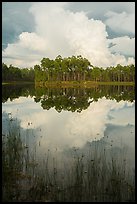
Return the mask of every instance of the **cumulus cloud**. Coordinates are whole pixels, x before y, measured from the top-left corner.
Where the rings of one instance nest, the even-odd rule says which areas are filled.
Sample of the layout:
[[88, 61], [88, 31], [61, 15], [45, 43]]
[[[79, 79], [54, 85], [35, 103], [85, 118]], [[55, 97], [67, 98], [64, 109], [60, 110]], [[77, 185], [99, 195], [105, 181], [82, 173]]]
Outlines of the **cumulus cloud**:
[[[11, 64], [12, 61], [14, 65], [23, 66], [31, 66], [35, 64], [40, 62], [43, 57], [55, 58], [59, 54], [65, 57], [73, 55], [81, 55], [87, 58], [92, 64], [96, 66], [100, 66], [104, 67], [112, 65], [116, 65], [119, 63], [123, 65], [131, 63], [131, 60], [134, 64], [134, 59], [130, 58], [126, 59], [119, 51], [115, 54], [111, 53], [112, 49], [109, 49], [109, 45], [108, 36], [106, 30], [106, 26], [103, 22], [99, 20], [89, 19], [85, 12], [73, 12], [67, 9], [66, 8], [68, 3], [64, 2], [60, 2], [54, 3], [50, 2], [44, 3], [37, 2], [31, 6], [30, 11], [33, 15], [35, 20], [35, 32], [31, 33], [25, 32], [19, 35], [19, 38], [17, 42], [12, 44], [8, 44], [8, 47], [3, 51], [3, 55], [4, 61]], [[132, 53], [132, 47], [131, 50]]]
[[113, 30], [119, 33], [131, 33], [135, 34], [135, 15], [134, 13], [130, 13], [124, 12], [120, 13], [109, 11], [104, 15], [108, 18], [107, 19], [105, 22], [106, 26], [107, 25]]
[[8, 44], [8, 46], [3, 53], [3, 57], [9, 58], [12, 63], [13, 61], [13, 66], [15, 61], [16, 64], [17, 62], [17, 65], [22, 65], [26, 66], [29, 65], [33, 66], [35, 61], [37, 64], [41, 58], [41, 56], [45, 50], [45, 46], [46, 47], [44, 39], [43, 39], [35, 33], [32, 33], [24, 32], [19, 35], [19, 38], [17, 42], [12, 44]]
[[70, 2], [69, 6], [68, 4], [68, 9], [74, 12], [83, 10], [84, 11], [86, 12], [89, 18], [99, 19], [104, 21], [107, 18], [103, 15], [105, 14], [109, 11], [112, 11], [120, 13], [124, 12], [131, 13], [135, 13], [135, 2], [85, 2]]
[[2, 2], [2, 43], [2, 48], [4, 49], [6, 48], [8, 43], [15, 43], [19, 35], [20, 34], [24, 31], [32, 32], [34, 27], [34, 21], [33, 16], [29, 11], [28, 13], [28, 8], [31, 6], [32, 2]]
[[122, 36], [124, 37], [119, 37], [111, 39], [110, 39], [107, 41], [111, 44], [112, 42], [112, 45], [110, 49], [113, 53], [114, 52], [122, 54], [131, 56], [135, 56], [135, 38], [130, 38], [127, 36]]

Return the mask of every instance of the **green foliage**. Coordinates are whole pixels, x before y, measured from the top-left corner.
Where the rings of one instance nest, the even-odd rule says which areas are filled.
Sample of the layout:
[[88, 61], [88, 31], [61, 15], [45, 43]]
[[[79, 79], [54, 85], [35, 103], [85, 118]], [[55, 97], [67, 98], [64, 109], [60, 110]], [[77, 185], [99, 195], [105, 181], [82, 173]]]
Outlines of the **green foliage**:
[[2, 63], [2, 81], [34, 81], [34, 69], [32, 68], [23, 68], [21, 69], [17, 67], [15, 67], [11, 65], [8, 67], [6, 64]]
[[106, 82], [112, 81], [115, 82], [134, 82], [135, 80], [135, 67], [133, 64], [129, 65], [123, 66], [119, 64], [115, 67], [108, 67], [105, 69], [91, 65], [91, 64], [87, 59], [82, 57], [81, 55], [64, 58], [63, 58], [59, 55], [54, 59], [56, 60], [52, 60], [48, 58], [43, 58], [40, 65], [35, 65], [33, 70], [31, 67], [30, 69], [26, 68], [20, 69], [11, 65], [9, 67], [5, 64], [3, 62], [2, 67], [2, 81], [31, 81], [40, 82], [63, 81], [94, 81], [99, 82], [97, 81]]
[[63, 59], [60, 55], [55, 58], [55, 60], [51, 60], [48, 58], [43, 58], [41, 61], [41, 65], [35, 65], [35, 82], [59, 81], [95, 81], [110, 82], [108, 81], [119, 82], [134, 82], [135, 78], [135, 67], [133, 64], [125, 66], [123, 66], [119, 64], [115, 67], [108, 67], [105, 69], [91, 65], [91, 64], [87, 59], [82, 57], [81, 55], [64, 58]]
[[41, 65], [35, 65], [34, 70], [35, 68], [35, 81], [38, 82], [43, 81], [41, 82], [52, 81], [71, 81], [76, 80], [80, 81], [81, 80], [85, 80], [85, 76], [88, 70], [89, 70], [89, 65], [91, 68], [91, 65], [89, 61], [85, 58], [84, 59], [81, 55], [76, 57], [76, 56], [69, 57], [67, 58], [62, 58], [60, 55], [56, 57], [55, 60], [51, 60], [48, 58], [43, 58], [41, 61]]

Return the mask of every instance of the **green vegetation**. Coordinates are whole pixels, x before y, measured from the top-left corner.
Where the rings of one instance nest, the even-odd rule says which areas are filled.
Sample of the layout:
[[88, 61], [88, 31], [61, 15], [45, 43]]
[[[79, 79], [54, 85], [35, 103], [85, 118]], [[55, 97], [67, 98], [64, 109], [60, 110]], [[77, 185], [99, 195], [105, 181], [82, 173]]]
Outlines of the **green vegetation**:
[[81, 87], [90, 88], [100, 85], [114, 85], [119, 86], [117, 85], [121, 86], [125, 85], [126, 86], [133, 86], [136, 84], [133, 82], [124, 82], [126, 81], [120, 82], [113, 81], [111, 82], [105, 82], [97, 81], [99, 82], [91, 81], [49, 81], [45, 82], [35, 82], [35, 85], [38, 87], [44, 87], [42, 86], [52, 88], [52, 87], [55, 88], [53, 87], [57, 88], [55, 87], [66, 88], [73, 88], [77, 87], [77, 88]]
[[[75, 148], [69, 150], [70, 153], [65, 160], [61, 161], [61, 166], [57, 157], [58, 151], [55, 157], [50, 150], [47, 150], [45, 155], [41, 160], [37, 154], [40, 143], [38, 140], [34, 147], [30, 147], [22, 138], [19, 124], [14, 126], [10, 124], [10, 128], [7, 134], [3, 134], [2, 141], [2, 198], [3, 202], [35, 202], [39, 201], [44, 202], [65, 202], [69, 201], [74, 202], [80, 202], [84, 201], [91, 202], [135, 202], [135, 182], [134, 184], [135, 175], [127, 169], [126, 156], [124, 152], [114, 156], [111, 150], [113, 148], [112, 143], [109, 149], [102, 148], [97, 141], [89, 143], [88, 150], [86, 154]], [[10, 123], [14, 122], [14, 118], [10, 118]]]
[[11, 65], [9, 67], [4, 63], [2, 63], [2, 82], [5, 82], [9, 83], [13, 82], [15, 83], [17, 81], [21, 81], [23, 83], [25, 81], [34, 81], [34, 70], [33, 68], [27, 69], [29, 68], [23, 68], [21, 69], [17, 67], [15, 67]]
[[2, 81], [4, 82], [17, 81], [34, 81], [38, 85], [58, 85], [59, 82], [59, 84], [68, 86], [71, 82], [71, 85], [76, 85], [78, 82], [80, 86], [85, 86], [85, 82], [92, 86], [92, 83], [99, 83], [103, 82], [112, 83], [117, 83], [130, 82], [134, 83], [135, 79], [135, 67], [133, 64], [129, 65], [123, 66], [119, 64], [115, 67], [112, 66], [105, 69], [101, 67], [97, 67], [92, 65], [91, 64], [87, 59], [82, 57], [81, 55], [64, 58], [63, 59], [60, 55], [55, 58], [55, 60], [52, 60], [48, 58], [43, 58], [40, 65], [35, 65], [34, 68], [18, 68], [11, 65], [9, 67], [5, 64], [3, 62], [2, 67]]
[[66, 58], [62, 58], [60, 55], [55, 58], [55, 60], [51, 60], [48, 58], [43, 58], [40, 65], [36, 65], [34, 66], [35, 72], [35, 82], [40, 82], [45, 83], [43, 82], [62, 81], [76, 81], [80, 82], [83, 81], [104, 82], [134, 82], [135, 78], [135, 69], [134, 65], [131, 65], [123, 66], [119, 64], [115, 67], [108, 67], [105, 69], [93, 66], [86, 58], [84, 58], [80, 55], [76, 57], [74, 56]]
[[[76, 148], [68, 149], [68, 151], [63, 153], [65, 160], [61, 160], [57, 157], [61, 153], [57, 151], [54, 153], [47, 149], [46, 153], [43, 157], [39, 156], [38, 152], [40, 148], [40, 141], [34, 139], [33, 135], [29, 135], [29, 129], [24, 130], [20, 127], [20, 123], [15, 119], [11, 117], [11, 112], [5, 122], [9, 123], [9, 127], [2, 135], [2, 198], [3, 202], [34, 202], [38, 201], [45, 202], [81, 202], [85, 201], [90, 202], [135, 202], [135, 174], [127, 167], [126, 158], [126, 154], [121, 150], [115, 155], [111, 154], [113, 146], [111, 143], [108, 149], [101, 146], [99, 142], [95, 141], [89, 144], [88, 148], [86, 153]], [[2, 79], [4, 86], [2, 86], [2, 103], [6, 102], [8, 99], [12, 100], [21, 96], [35, 96], [34, 101], [40, 103], [43, 109], [49, 110], [54, 107], [59, 113], [63, 110], [80, 112], [88, 108], [91, 103], [105, 96], [106, 98], [118, 101], [122, 100], [131, 101], [135, 100], [134, 82], [135, 74], [135, 69], [134, 65], [110, 67], [105, 69], [92, 66], [87, 59], [80, 57], [82, 56], [63, 58], [59, 55], [54, 61], [47, 58], [43, 58], [40, 65], [35, 65], [33, 69], [20, 69], [11, 65], [2, 64]], [[34, 146], [30, 146], [28, 140], [32, 138]], [[31, 83], [35, 81], [35, 86]]]

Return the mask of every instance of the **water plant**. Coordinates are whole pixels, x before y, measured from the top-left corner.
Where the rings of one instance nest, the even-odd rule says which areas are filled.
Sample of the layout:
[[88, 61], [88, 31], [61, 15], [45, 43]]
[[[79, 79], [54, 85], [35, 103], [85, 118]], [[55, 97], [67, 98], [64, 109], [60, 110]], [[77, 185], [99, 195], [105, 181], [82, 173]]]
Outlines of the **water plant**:
[[120, 159], [110, 154], [110, 150], [108, 149], [101, 148], [96, 140], [88, 146], [88, 151], [83, 153], [78, 149], [74, 148], [70, 150], [70, 157], [66, 157], [66, 160], [59, 161], [57, 156], [50, 151], [52, 150], [47, 150], [45, 155], [40, 159], [37, 153], [38, 148], [40, 148], [39, 142], [32, 147], [28, 144], [26, 145], [22, 137], [21, 132], [19, 127], [9, 126], [10, 128], [7, 134], [2, 134], [2, 191], [3, 201], [6, 202], [28, 201], [33, 202], [39, 201], [44, 202], [66, 202], [70, 201], [75, 202], [89, 201], [96, 202], [114, 202], [135, 201], [135, 190], [134, 177], [135, 175], [128, 170], [125, 158], [121, 157], [121, 161]]

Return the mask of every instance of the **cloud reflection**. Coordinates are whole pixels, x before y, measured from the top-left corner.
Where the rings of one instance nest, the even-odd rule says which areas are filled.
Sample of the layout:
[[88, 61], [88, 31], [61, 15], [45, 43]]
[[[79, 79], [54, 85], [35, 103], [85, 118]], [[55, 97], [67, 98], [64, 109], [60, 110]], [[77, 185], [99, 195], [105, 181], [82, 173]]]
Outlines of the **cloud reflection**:
[[45, 110], [42, 109], [39, 103], [34, 103], [34, 99], [29, 97], [27, 98], [21, 97], [11, 102], [9, 101], [3, 105], [3, 111], [7, 112], [7, 113], [11, 112], [13, 117], [18, 118], [21, 122], [21, 127], [26, 129], [27, 128], [31, 128], [36, 130], [35, 133], [37, 137], [41, 142], [41, 149], [50, 148], [50, 149], [58, 147], [61, 151], [65, 148], [74, 146], [79, 147], [83, 147], [87, 141], [100, 140], [104, 135], [104, 131], [106, 130], [107, 124], [111, 123], [116, 125], [117, 124], [121, 125], [134, 124], [134, 101], [133, 103], [125, 101], [116, 102], [115, 100], [108, 100], [104, 97], [96, 102], [91, 103], [89, 107], [85, 110], [80, 113], [74, 112], [74, 113], [67, 111], [63, 111], [59, 114], [55, 109]]

